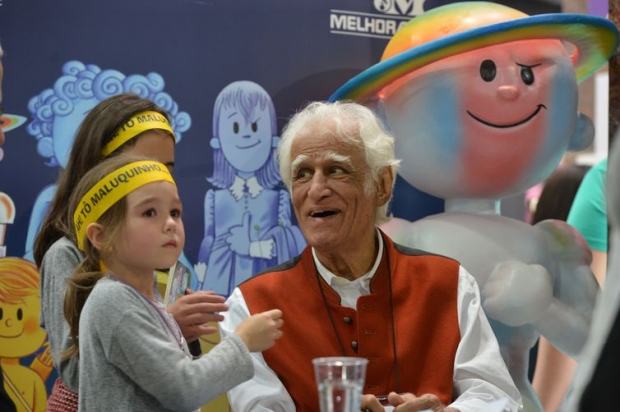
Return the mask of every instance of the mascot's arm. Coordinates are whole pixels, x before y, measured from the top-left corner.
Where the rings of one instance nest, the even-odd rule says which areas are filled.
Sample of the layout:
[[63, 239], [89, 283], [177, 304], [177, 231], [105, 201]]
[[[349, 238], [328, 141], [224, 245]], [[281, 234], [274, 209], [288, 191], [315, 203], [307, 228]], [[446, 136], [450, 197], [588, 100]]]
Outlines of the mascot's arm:
[[573, 228], [563, 221], [551, 220], [539, 222], [535, 227], [541, 230], [545, 237], [552, 270], [553, 286], [553, 301], [549, 307], [535, 324], [539, 331], [544, 336], [557, 348], [571, 357], [576, 357], [580, 352], [588, 336], [595, 303], [599, 288], [598, 284], [590, 268], [592, 254], [583, 237]]
[[488, 317], [506, 325], [514, 327], [522, 326], [534, 322], [540, 318], [541, 314], [545, 312], [551, 304], [553, 299], [553, 289], [551, 276], [545, 267], [535, 264], [530, 265], [517, 260], [507, 260], [496, 265], [482, 290], [483, 307]]

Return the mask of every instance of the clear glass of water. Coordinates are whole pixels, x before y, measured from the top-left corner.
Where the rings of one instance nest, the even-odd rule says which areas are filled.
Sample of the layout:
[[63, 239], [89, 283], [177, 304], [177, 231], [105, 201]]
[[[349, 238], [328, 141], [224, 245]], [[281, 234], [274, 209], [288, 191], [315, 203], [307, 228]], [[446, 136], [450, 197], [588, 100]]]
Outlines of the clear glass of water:
[[320, 412], [359, 412], [360, 408], [362, 391], [365, 380], [366, 368], [368, 360], [364, 358], [350, 357], [326, 357], [322, 358], [317, 358], [312, 360], [314, 366], [315, 376], [318, 388], [320, 405]]

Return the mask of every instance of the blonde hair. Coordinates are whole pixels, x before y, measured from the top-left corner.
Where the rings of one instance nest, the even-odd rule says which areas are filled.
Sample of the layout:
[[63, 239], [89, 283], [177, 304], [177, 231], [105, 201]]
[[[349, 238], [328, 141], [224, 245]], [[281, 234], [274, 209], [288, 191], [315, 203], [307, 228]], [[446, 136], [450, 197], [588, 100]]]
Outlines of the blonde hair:
[[20, 258], [12, 257], [2, 257], [0, 260], [0, 302], [4, 302], [10, 304], [17, 304], [23, 302], [24, 299], [31, 296], [40, 296], [39, 281], [39, 274], [35, 265], [28, 261]]

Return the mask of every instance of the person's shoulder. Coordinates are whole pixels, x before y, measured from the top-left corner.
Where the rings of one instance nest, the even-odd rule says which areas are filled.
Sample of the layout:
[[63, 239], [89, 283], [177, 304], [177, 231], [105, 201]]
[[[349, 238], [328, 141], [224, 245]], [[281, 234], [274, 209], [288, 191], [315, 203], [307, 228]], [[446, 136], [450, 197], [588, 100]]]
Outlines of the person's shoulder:
[[91, 293], [88, 297], [87, 302], [92, 307], [113, 307], [118, 309], [122, 309], [128, 306], [128, 303], [135, 298], [131, 288], [123, 284], [123, 283], [112, 280], [104, 276], [96, 284]]
[[120, 322], [124, 319], [128, 312], [135, 312], [135, 306], [132, 302], [133, 297], [128, 288], [119, 282], [114, 281], [104, 277], [98, 281], [88, 297], [82, 311], [80, 318], [80, 325], [88, 324], [91, 329], [111, 331]]
[[448, 256], [426, 251], [424, 250], [410, 247], [396, 243], [394, 243], [394, 249], [402, 255], [410, 257], [424, 257], [434, 259], [446, 260], [455, 262], [457, 264], [461, 265], [457, 260], [453, 258]]
[[250, 280], [259, 276], [264, 276], [280, 274], [287, 272], [296, 267], [301, 261], [302, 255], [300, 254], [282, 263], [262, 271], [252, 278]]
[[302, 258], [303, 255], [298, 255], [282, 263], [262, 271], [256, 275], [246, 280], [238, 285], [238, 286], [242, 291], [249, 287], [255, 288], [256, 287], [268, 287], [268, 285], [280, 285], [292, 276], [297, 277], [299, 276], [299, 270], [297, 270], [297, 266], [301, 264]]
[[606, 157], [605, 159], [596, 164], [587, 171], [584, 177], [584, 181], [605, 181], [607, 173], [607, 166], [608, 162]]
[[76, 245], [72, 241], [65, 237], [62, 237], [54, 242], [45, 253], [43, 258], [42, 265], [49, 263], [53, 263], [55, 267], [65, 261], [74, 267], [82, 258], [81, 253]]

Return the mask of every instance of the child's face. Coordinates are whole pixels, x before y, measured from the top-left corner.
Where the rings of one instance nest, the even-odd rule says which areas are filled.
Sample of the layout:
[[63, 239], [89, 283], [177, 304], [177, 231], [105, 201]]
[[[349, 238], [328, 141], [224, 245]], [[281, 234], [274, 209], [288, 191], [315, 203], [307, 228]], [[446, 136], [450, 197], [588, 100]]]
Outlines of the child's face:
[[185, 238], [184, 228], [181, 218], [182, 205], [175, 185], [168, 182], [161, 181], [147, 184], [130, 193], [127, 197], [127, 214], [119, 238], [114, 245], [114, 254], [111, 258], [115, 265], [108, 265], [118, 273], [124, 271], [133, 275], [147, 274], [151, 276], [154, 269], [171, 267], [179, 257], [183, 249]]

